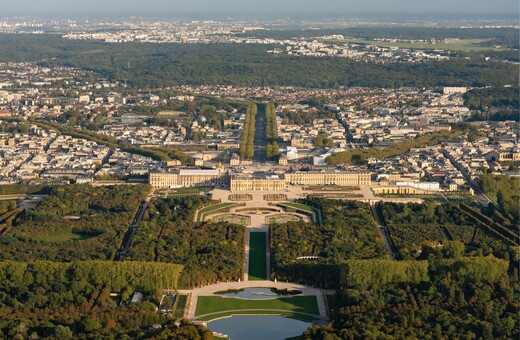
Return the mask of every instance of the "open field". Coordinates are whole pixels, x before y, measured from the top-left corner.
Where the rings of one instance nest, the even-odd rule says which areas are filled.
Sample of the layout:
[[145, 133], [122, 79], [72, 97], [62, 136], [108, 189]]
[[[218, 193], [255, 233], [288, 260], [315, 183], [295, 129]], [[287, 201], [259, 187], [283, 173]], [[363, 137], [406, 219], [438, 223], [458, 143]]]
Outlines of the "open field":
[[[220, 297], [214, 296], [199, 296], [195, 313], [196, 316], [219, 312], [234, 311], [239, 311], [256, 310], [248, 313], [252, 314], [263, 314], [270, 310], [276, 310], [277, 314], [281, 314], [277, 311], [297, 312], [306, 313], [318, 316], [319, 312], [316, 296], [297, 296], [285, 298], [279, 298], [263, 300], [252, 300]], [[236, 315], [236, 312], [231, 313]]]
[[250, 245], [249, 268], [249, 280], [267, 280], [267, 274], [266, 270], [267, 266], [266, 257], [267, 237], [265, 232], [250, 232]]

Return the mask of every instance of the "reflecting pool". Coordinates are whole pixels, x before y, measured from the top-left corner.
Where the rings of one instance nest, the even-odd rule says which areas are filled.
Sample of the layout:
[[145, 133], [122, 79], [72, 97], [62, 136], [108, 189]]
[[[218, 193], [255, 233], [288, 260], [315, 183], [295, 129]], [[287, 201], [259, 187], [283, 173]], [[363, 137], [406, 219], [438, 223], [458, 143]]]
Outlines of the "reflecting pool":
[[238, 298], [253, 299], [265, 299], [274, 298], [282, 296], [289, 296], [301, 294], [303, 292], [296, 290], [279, 290], [275, 288], [245, 288], [247, 289], [235, 290], [231, 290], [213, 293], [219, 295]]
[[231, 340], [282, 340], [300, 335], [312, 324], [310, 323], [301, 321], [280, 316], [233, 316], [233, 317], [216, 320], [208, 323], [208, 328], [212, 331], [221, 333], [229, 336]]

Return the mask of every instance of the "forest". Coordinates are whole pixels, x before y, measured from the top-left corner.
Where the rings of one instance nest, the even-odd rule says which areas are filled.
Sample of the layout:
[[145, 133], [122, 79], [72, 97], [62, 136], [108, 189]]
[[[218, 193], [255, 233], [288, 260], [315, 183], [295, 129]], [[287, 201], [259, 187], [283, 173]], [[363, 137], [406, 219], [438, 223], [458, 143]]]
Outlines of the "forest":
[[[507, 219], [514, 221], [520, 221], [520, 214], [518, 204], [520, 200], [520, 178], [488, 174], [483, 174], [479, 179], [479, 185], [482, 190], [492, 201], [496, 203]], [[494, 214], [501, 213], [499, 211]]]
[[[336, 295], [328, 300], [331, 311], [332, 322], [323, 327], [313, 326], [304, 333], [303, 339], [326, 340], [364, 338], [439, 339], [495, 339], [515, 339], [519, 337], [519, 305], [517, 292], [520, 288], [518, 272], [518, 257], [510, 263], [491, 257], [456, 258], [448, 260], [442, 259], [429, 259], [429, 261], [415, 261], [421, 263], [420, 276], [407, 276], [402, 269], [389, 265], [387, 271], [371, 272], [358, 271], [362, 276], [376, 278], [380, 275], [401, 277], [401, 280], [393, 280], [380, 285], [366, 285], [355, 283], [337, 291]], [[372, 269], [373, 265], [365, 265], [365, 269]]]
[[[341, 201], [312, 198], [304, 202], [322, 211], [323, 219], [321, 224], [312, 224], [297, 222], [270, 225], [269, 241], [271, 252], [271, 275], [272, 279], [297, 281], [329, 286], [335, 286], [339, 280], [336, 265], [351, 259], [370, 259], [387, 257], [387, 251], [379, 235], [376, 223], [373, 217], [368, 204], [354, 201]], [[320, 258], [313, 260], [298, 260], [297, 258], [303, 256], [316, 256]], [[324, 275], [315, 275], [319, 270]]]
[[510, 87], [473, 89], [464, 94], [465, 103], [471, 110], [483, 110], [496, 109], [509, 110], [517, 113], [520, 108], [520, 99], [518, 95], [520, 90], [518, 86], [514, 87]]
[[195, 223], [195, 211], [203, 206], [211, 204], [210, 200], [202, 196], [184, 196], [155, 200], [151, 202], [138, 229], [127, 257], [128, 260], [165, 262], [182, 264], [185, 268], [181, 275], [179, 287], [187, 288], [230, 280], [237, 280], [243, 276], [243, 269], [245, 238], [245, 231], [243, 226], [220, 222], [216, 223], [209, 222]]
[[[405, 204], [384, 202], [380, 203], [377, 207], [388, 230], [391, 243], [400, 259], [411, 259], [416, 252], [422, 252], [421, 258], [426, 258], [433, 252], [442, 252], [447, 251], [447, 245], [454, 246], [460, 243], [460, 251], [469, 255], [480, 255], [493, 254], [502, 258], [509, 256], [507, 240], [518, 238], [514, 232], [514, 225], [508, 224], [503, 225], [497, 221], [489, 220], [477, 209], [464, 204], [444, 204], [438, 205], [434, 203], [420, 204]], [[479, 222], [479, 218], [485, 220]]]
[[[45, 261], [25, 262], [1, 261], [0, 269], [0, 338], [21, 339], [56, 339], [133, 338], [147, 338], [146, 330], [156, 323], [167, 325], [169, 321], [166, 317], [157, 314], [155, 308], [164, 288], [175, 288], [182, 266], [172, 264], [132, 262], [91, 261], [75, 261], [63, 263]], [[146, 301], [139, 303], [127, 303], [135, 291], [144, 292]], [[179, 331], [172, 325], [170, 332]]]
[[467, 60], [463, 58], [420, 64], [397, 63], [393, 64], [378, 64], [358, 62], [343, 58], [299, 57], [266, 53], [274, 46], [249, 44], [169, 44], [123, 43], [115, 44], [93, 41], [70, 41], [55, 35], [5, 35], [0, 35], [0, 61], [36, 61], [45, 66], [65, 65], [90, 70], [114, 80], [125, 80], [135, 88], [154, 88], [188, 84], [194, 85], [217, 84], [244, 86], [291, 86], [321, 88], [344, 86], [352, 87], [356, 86], [380, 88], [456, 86], [500, 86], [518, 83], [516, 66], [506, 63], [482, 60]]
[[124, 236], [133, 220], [141, 202], [146, 196], [151, 188], [147, 185], [129, 186], [112, 186], [95, 188], [87, 185], [67, 185], [69, 186], [54, 187], [36, 208], [23, 211], [12, 223], [12, 228], [8, 234], [0, 237], [0, 260], [15, 260], [22, 261], [45, 260], [63, 261], [84, 260], [112, 260], [121, 244]]

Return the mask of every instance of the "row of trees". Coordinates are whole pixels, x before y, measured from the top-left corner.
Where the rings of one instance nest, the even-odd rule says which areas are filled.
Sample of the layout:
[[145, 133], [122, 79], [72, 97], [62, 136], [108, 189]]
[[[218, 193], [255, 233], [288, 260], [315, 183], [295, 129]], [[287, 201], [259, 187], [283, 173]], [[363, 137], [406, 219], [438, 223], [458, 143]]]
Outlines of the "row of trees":
[[265, 150], [265, 155], [267, 159], [272, 159], [278, 156], [280, 152], [278, 141], [277, 143], [278, 135], [277, 128], [276, 111], [274, 103], [271, 102], [265, 105], [266, 117], [266, 122], [265, 135], [267, 144]]
[[127, 259], [142, 261], [155, 261], [182, 264], [185, 268], [181, 275], [180, 286], [186, 288], [230, 280], [236, 281], [243, 276], [244, 243], [245, 231], [243, 226], [226, 223], [213, 223], [209, 222], [199, 223], [194, 222], [196, 210], [212, 202], [204, 196], [185, 196], [156, 200], [150, 203], [133, 241], [132, 246], [128, 254]]
[[461, 131], [443, 131], [445, 130], [429, 134], [413, 139], [406, 140], [401, 142], [397, 142], [388, 147], [384, 148], [375, 147], [367, 149], [359, 149], [336, 153], [336, 154], [327, 157], [326, 162], [330, 165], [336, 165], [341, 163], [358, 164], [369, 158], [383, 158], [392, 157], [406, 152], [413, 148], [436, 145], [460, 135]]
[[242, 159], [251, 159], [254, 155], [254, 147], [255, 129], [257, 110], [257, 104], [249, 104], [246, 111], [246, 116], [244, 126], [242, 133], [241, 142], [239, 152], [239, 154]]
[[124, 236], [133, 220], [141, 202], [146, 196], [151, 188], [147, 185], [127, 186], [92, 187], [85, 185], [70, 185], [52, 188], [50, 194], [35, 208], [24, 211], [13, 223], [14, 227], [7, 236], [0, 237], [0, 259], [7, 259], [25, 261], [38, 259], [64, 261], [97, 259], [104, 260], [113, 259], [116, 251], [120, 246]]

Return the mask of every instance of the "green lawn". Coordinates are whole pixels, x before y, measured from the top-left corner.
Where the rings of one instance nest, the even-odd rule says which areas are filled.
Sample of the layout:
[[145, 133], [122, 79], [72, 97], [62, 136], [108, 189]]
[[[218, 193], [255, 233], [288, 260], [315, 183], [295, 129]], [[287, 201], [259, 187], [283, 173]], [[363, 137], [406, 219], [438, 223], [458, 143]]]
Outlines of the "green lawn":
[[310, 213], [314, 216], [314, 220], [320, 223], [320, 214], [319, 210], [312, 207], [308, 205], [299, 203], [291, 202], [282, 202], [284, 203], [280, 203], [277, 205], [281, 206], [298, 210], [305, 213], [305, 212]]
[[319, 315], [319, 310], [316, 297], [314, 296], [297, 296], [263, 300], [261, 299], [246, 299], [228, 298], [216, 296], [199, 296], [195, 313], [196, 317], [197, 316], [218, 312], [223, 312], [237, 310], [241, 310], [243, 311], [253, 309], [258, 311], [252, 311], [251, 314], [257, 313], [262, 314], [267, 311], [272, 310], [281, 310], [289, 312], [298, 312]]
[[232, 206], [236, 205], [236, 203], [231, 203], [227, 202], [229, 203], [221, 203], [208, 206], [201, 209], [197, 212], [197, 222], [203, 221], [202, 220], [203, 213], [204, 214], [206, 214], [210, 212], [214, 212], [219, 210], [228, 208]]
[[178, 299], [176, 308], [175, 313], [175, 317], [179, 318], [183, 316], [184, 314], [184, 310], [186, 306], [187, 299], [187, 295], [178, 295]]
[[310, 212], [314, 212], [314, 209], [311, 207], [307, 205], [299, 203], [289, 202], [285, 202], [281, 204], [281, 205], [298, 209], [304, 210]]
[[267, 280], [267, 269], [266, 254], [267, 240], [265, 232], [250, 232], [250, 241], [249, 264], [249, 270], [248, 274], [249, 280]]

